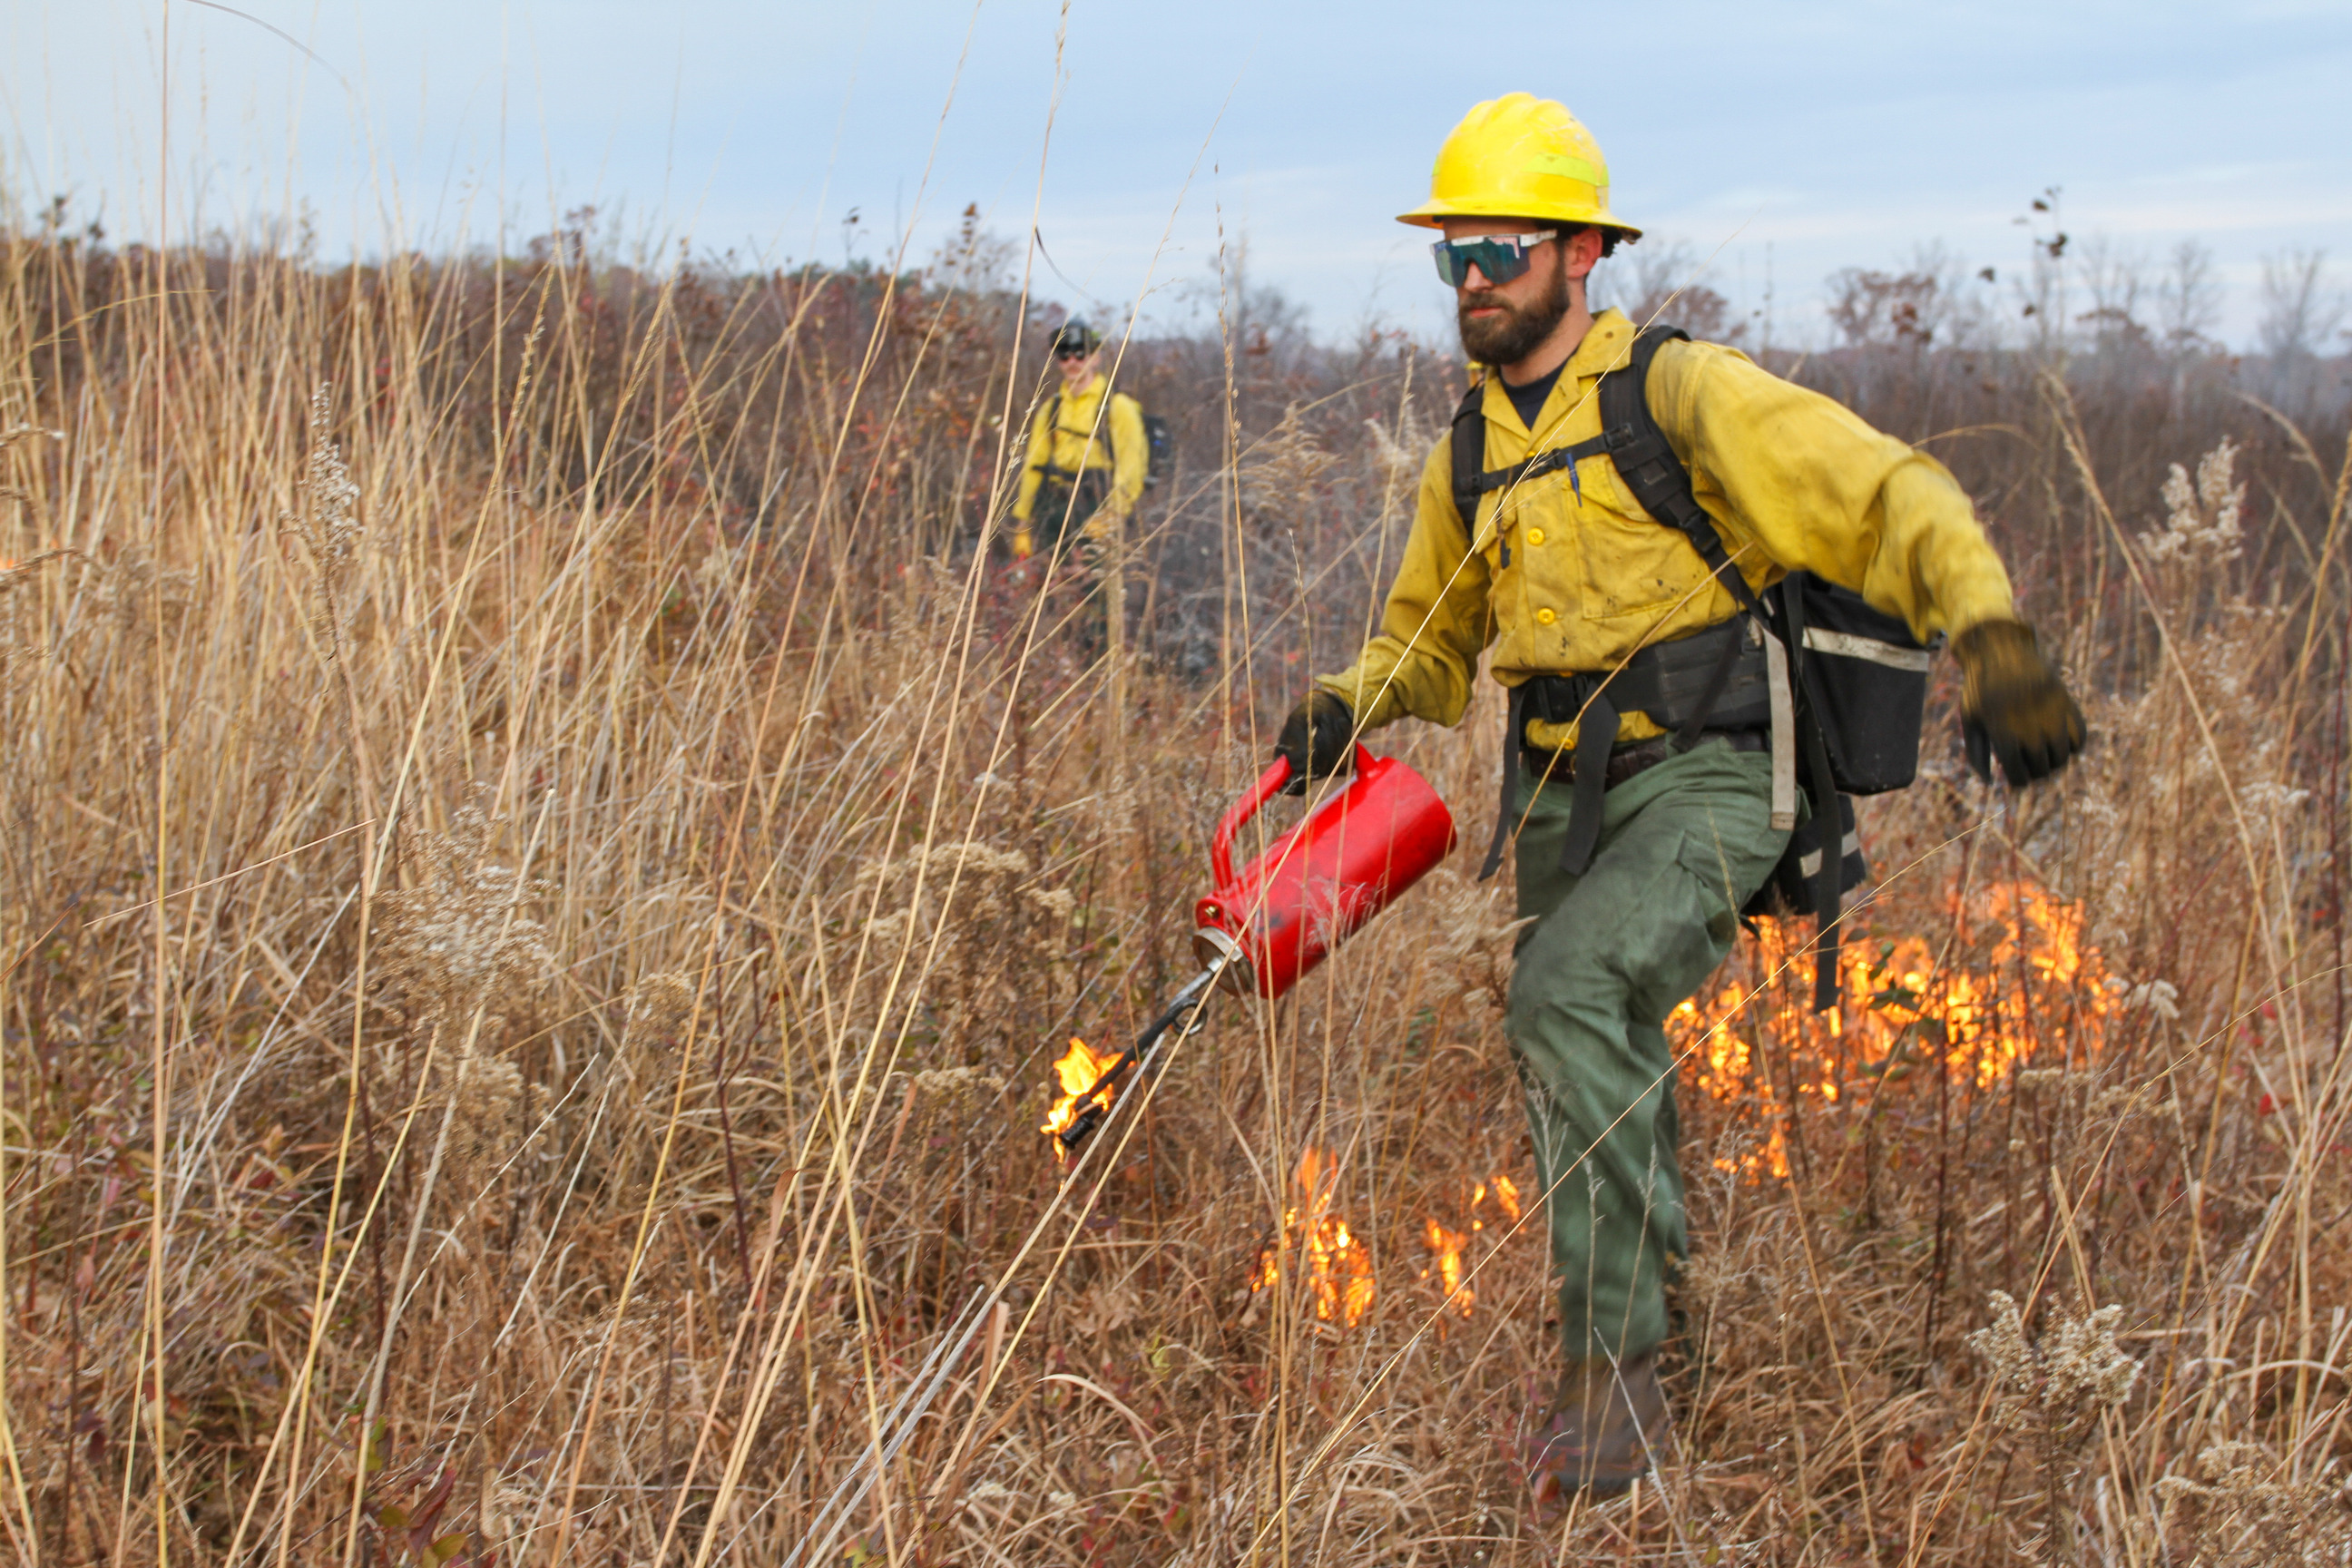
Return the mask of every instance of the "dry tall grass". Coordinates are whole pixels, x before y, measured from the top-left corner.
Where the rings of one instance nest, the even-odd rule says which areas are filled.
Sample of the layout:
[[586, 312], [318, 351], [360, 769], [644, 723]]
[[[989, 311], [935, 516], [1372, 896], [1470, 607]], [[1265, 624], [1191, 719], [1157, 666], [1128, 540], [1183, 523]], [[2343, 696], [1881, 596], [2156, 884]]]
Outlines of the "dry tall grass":
[[[1181, 977], [1206, 835], [1307, 667], [1358, 635], [1450, 376], [1385, 342], [1316, 360], [1265, 339], [1136, 346], [1125, 375], [1183, 417], [1185, 462], [1131, 539], [1133, 643], [1087, 666], [1066, 584], [1014, 577], [973, 543], [1039, 372], [1016, 302], [910, 279], [629, 275], [558, 242], [530, 265], [310, 269], [276, 256], [111, 254], [36, 233], [0, 250], [5, 862], [2, 1531], [26, 1563], [2343, 1563], [2352, 1152], [2343, 1072], [2344, 468], [2203, 381], [2118, 384], [2044, 359], [1856, 354], [1809, 365], [1907, 435], [1948, 441], [2089, 699], [2099, 745], [2062, 787], [2011, 802], [1967, 780], [1931, 737], [1929, 778], [1867, 813], [1881, 889], [1857, 914], [1845, 1011], [1812, 1020], [1779, 933], [1748, 943], [1678, 1022], [1698, 1253], [1678, 1293], [1676, 1444], [1653, 1486], [1538, 1535], [1503, 1453], [1548, 1351], [1540, 1222], [1499, 1015], [1508, 902], [1456, 860], [1273, 1011], [1227, 1003], [1066, 1184], [1034, 1130], [1066, 1038], [1118, 1039]], [[1462, 731], [1389, 735], [1483, 836], [1500, 711], [1489, 691]]]

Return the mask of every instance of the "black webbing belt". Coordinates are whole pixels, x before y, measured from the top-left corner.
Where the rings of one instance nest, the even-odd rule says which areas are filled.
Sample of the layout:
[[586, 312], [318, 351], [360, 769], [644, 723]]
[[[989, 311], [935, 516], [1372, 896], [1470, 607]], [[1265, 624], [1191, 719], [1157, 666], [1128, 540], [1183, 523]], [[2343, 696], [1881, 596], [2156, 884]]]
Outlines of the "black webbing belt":
[[1674, 731], [1666, 751], [1676, 756], [1695, 746], [1708, 730], [1745, 729], [1769, 722], [1768, 668], [1761, 644], [1749, 637], [1748, 618], [1740, 616], [1685, 637], [1643, 648], [1614, 671], [1531, 677], [1511, 689], [1496, 827], [1479, 877], [1483, 880], [1494, 875], [1513, 836], [1520, 754], [1529, 720], [1577, 724], [1577, 739], [1570, 757], [1572, 791], [1569, 827], [1559, 865], [1570, 875], [1581, 875], [1590, 866], [1601, 829], [1611, 759], [1623, 710], [1639, 710]]

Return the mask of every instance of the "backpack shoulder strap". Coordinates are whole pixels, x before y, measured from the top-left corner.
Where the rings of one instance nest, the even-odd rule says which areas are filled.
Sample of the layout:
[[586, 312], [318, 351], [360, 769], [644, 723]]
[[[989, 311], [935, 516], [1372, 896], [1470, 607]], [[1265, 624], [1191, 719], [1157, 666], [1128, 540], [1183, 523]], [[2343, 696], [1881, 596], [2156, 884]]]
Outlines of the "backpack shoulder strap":
[[1477, 503], [1484, 472], [1486, 425], [1483, 410], [1486, 380], [1482, 377], [1466, 390], [1454, 417], [1450, 435], [1451, 488], [1457, 515], [1466, 534], [1475, 536]]
[[1795, 725], [1821, 847], [1811, 893], [1815, 917], [1815, 1010], [1827, 1010], [1839, 996], [1841, 937], [1839, 867], [1843, 859], [1834, 776], [1811, 696], [1804, 658], [1803, 594], [1785, 591], [1775, 595], [1781, 613], [1778, 619], [1764, 612], [1757, 595], [1732, 563], [1711, 521], [1696, 500], [1687, 470], [1673, 452], [1646, 402], [1646, 373], [1658, 350], [1668, 341], [1689, 341], [1680, 329], [1653, 326], [1637, 335], [1627, 366], [1605, 375], [1600, 388], [1604, 440], [1621, 477], [1637, 501], [1659, 521], [1682, 531], [1717, 578], [1747, 611], [1757, 615], [1788, 650], [1791, 681], [1799, 700]]
[[[1114, 473], [1118, 465], [1115, 416], [1119, 403], [1124, 402], [1139, 407], [1133, 398], [1125, 394], [1108, 390], [1102, 402], [1097, 424], [1101, 440]], [[1088, 451], [1091, 452], [1096, 432], [1088, 430]], [[1055, 416], [1058, 419], [1059, 395], [1055, 399]], [[1086, 457], [1081, 455], [1081, 471], [1086, 467]]]
[[1039, 466], [1045, 473], [1057, 477], [1070, 477], [1070, 471], [1060, 468], [1055, 459], [1061, 427], [1059, 424], [1059, 411], [1063, 397], [1057, 391], [1050, 399], [1045, 411], [1044, 446], [1044, 460]]
[[1455, 415], [1452, 431], [1452, 490], [1457, 512], [1467, 532], [1475, 529], [1478, 499], [1487, 491], [1509, 489], [1546, 474], [1566, 470], [1573, 486], [1578, 484], [1576, 465], [1582, 459], [1612, 451], [1606, 432], [1581, 443], [1542, 449], [1498, 470], [1484, 468], [1486, 422], [1483, 414], [1484, 381], [1467, 392]]
[[[1115, 474], [1118, 461], [1118, 447], [1114, 416], [1121, 405], [1133, 411], [1140, 424], [1144, 416], [1139, 400], [1127, 393], [1114, 391], [1109, 394], [1102, 424], [1103, 436]], [[1148, 427], [1145, 432], [1145, 466], [1148, 473], [1151, 458]]]
[[1598, 388], [1605, 447], [1620, 476], [1637, 502], [1658, 521], [1683, 533], [1728, 592], [1748, 612], [1762, 613], [1757, 596], [1732, 563], [1712, 521], [1696, 501], [1687, 470], [1675, 453], [1646, 402], [1646, 375], [1658, 351], [1668, 342], [1689, 341], [1687, 333], [1674, 326], [1654, 325], [1637, 333], [1626, 365], [1606, 374]]

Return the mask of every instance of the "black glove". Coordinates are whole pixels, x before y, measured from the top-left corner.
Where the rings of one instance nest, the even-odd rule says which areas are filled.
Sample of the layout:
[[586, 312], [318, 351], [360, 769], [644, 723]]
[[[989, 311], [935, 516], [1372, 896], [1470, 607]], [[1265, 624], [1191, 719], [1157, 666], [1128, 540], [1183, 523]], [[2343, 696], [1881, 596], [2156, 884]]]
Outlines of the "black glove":
[[1310, 781], [1329, 777], [1346, 770], [1355, 721], [1348, 704], [1334, 694], [1318, 687], [1294, 709], [1282, 728], [1275, 752], [1288, 762], [1292, 772], [1285, 794], [1302, 795]]
[[1963, 735], [1969, 763], [1979, 777], [1990, 781], [1995, 758], [2011, 787], [2021, 787], [2056, 773], [2082, 751], [2088, 736], [2084, 718], [2048, 659], [2040, 652], [2032, 629], [2019, 621], [1991, 621], [1971, 626], [1952, 638], [1951, 647], [1964, 672]]

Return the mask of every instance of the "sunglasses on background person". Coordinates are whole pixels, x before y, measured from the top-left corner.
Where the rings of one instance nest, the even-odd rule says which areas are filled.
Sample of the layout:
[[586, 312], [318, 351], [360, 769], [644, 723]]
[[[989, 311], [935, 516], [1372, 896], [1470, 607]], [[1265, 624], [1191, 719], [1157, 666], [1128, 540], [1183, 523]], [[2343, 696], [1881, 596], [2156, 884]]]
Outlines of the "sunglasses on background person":
[[1556, 230], [1513, 235], [1485, 236], [1465, 240], [1440, 239], [1431, 246], [1439, 276], [1448, 287], [1462, 288], [1466, 281], [1470, 267], [1475, 264], [1489, 285], [1504, 285], [1524, 274], [1530, 268], [1532, 249], [1545, 241], [1558, 237]]
[[1055, 350], [1054, 357], [1058, 361], [1081, 360], [1087, 358], [1091, 351], [1074, 347], [1066, 347]]

